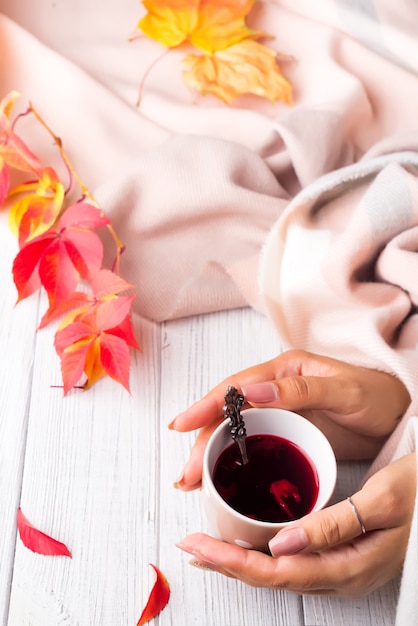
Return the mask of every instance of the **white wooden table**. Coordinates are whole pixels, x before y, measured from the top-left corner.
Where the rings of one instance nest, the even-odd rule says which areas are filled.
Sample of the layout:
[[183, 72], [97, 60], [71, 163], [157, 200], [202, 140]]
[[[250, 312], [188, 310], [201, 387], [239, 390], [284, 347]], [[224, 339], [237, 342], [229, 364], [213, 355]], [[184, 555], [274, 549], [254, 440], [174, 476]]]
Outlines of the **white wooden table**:
[[[366, 599], [351, 601], [325, 597], [301, 596], [264, 589], [253, 589], [212, 572], [196, 570], [173, 544], [190, 532], [206, 529], [200, 512], [199, 493], [180, 493], [171, 486], [185, 461], [193, 437], [168, 431], [166, 423], [228, 374], [275, 355], [279, 350], [278, 340], [268, 321], [249, 309], [211, 314], [158, 325], [139, 319], [134, 320], [142, 351], [134, 355], [131, 378], [132, 395], [106, 377], [87, 392], [75, 391], [64, 399], [60, 383], [59, 362], [53, 347], [54, 327], [35, 332], [46, 303], [43, 297], [35, 296], [14, 307], [16, 293], [11, 276], [11, 262], [17, 250], [14, 237], [8, 232], [3, 214], [0, 225], [1, 298], [0, 309], [0, 624], [4, 626], [135, 626], [154, 580], [150, 562], [162, 568], [172, 588], [169, 605], [153, 622], [160, 626], [295, 626], [299, 625], [338, 626], [393, 625], [398, 583], [390, 583]], [[68, 545], [74, 558], [40, 556], [24, 547], [16, 532], [16, 514], [18, 506], [35, 526]], [[357, 464], [341, 466], [336, 499], [352, 493], [365, 468]]]

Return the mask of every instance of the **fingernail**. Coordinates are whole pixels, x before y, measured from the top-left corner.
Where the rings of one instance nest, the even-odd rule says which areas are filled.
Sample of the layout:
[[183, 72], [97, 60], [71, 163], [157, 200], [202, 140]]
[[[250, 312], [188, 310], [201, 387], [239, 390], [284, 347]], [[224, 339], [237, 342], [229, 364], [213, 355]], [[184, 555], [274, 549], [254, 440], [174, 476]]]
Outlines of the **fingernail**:
[[183, 468], [180, 473], [176, 480], [174, 481], [173, 486], [177, 489], [181, 488], [183, 484], [183, 481], [185, 472], [185, 468]]
[[191, 484], [187, 484], [184, 479], [185, 475], [185, 469], [183, 469], [183, 470], [179, 476], [175, 482], [174, 480], [173, 486], [176, 490], [177, 489], [184, 491], [193, 491], [201, 487], [201, 481], [196, 482], [198, 483]]
[[178, 542], [174, 545], [183, 551], [189, 554], [194, 554], [193, 549], [182, 542]]
[[217, 564], [213, 561], [204, 556], [197, 550], [190, 547], [186, 545], [182, 542], [175, 543], [176, 547], [177, 547], [185, 552], [194, 556], [196, 560], [207, 565], [215, 565]]
[[271, 553], [273, 557], [278, 557], [280, 556], [294, 554], [306, 548], [308, 544], [308, 538], [303, 528], [296, 528], [280, 531], [268, 544]]
[[168, 429], [170, 430], [174, 430], [174, 426], [176, 421], [179, 416], [180, 415], [176, 415], [167, 425]]
[[251, 384], [243, 387], [242, 390], [245, 399], [251, 402], [262, 403], [272, 402], [278, 399], [278, 391], [277, 387], [274, 383], [270, 382]]
[[194, 567], [204, 570], [213, 571], [213, 567], [212, 566], [208, 564], [198, 560], [193, 559], [189, 561], [189, 564], [193, 566]]

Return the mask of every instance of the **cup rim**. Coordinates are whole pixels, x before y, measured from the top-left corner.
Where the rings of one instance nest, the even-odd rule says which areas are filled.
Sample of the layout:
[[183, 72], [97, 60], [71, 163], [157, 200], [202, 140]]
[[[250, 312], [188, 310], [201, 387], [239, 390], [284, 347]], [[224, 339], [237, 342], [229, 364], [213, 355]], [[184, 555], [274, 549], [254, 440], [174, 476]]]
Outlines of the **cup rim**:
[[[214, 496], [217, 502], [228, 509], [228, 513], [240, 520], [265, 529], [272, 528], [282, 528], [294, 523], [303, 518], [281, 522], [271, 522], [250, 518], [240, 513], [230, 506], [228, 502], [224, 500], [215, 487], [209, 467], [209, 458], [211, 443], [219, 433], [227, 428], [229, 421], [226, 417], [217, 427], [210, 436], [204, 452], [203, 463], [203, 477], [207, 476], [210, 479], [204, 481], [206, 486]], [[332, 474], [328, 502], [334, 492], [337, 478], [337, 465], [334, 452], [330, 443], [322, 431], [311, 422], [299, 414], [289, 410], [275, 407], [252, 407], [243, 411], [243, 414], [262, 411], [277, 411], [281, 413], [290, 414], [304, 421], [304, 427], [312, 430], [323, 440], [323, 444], [329, 449], [331, 459], [333, 459], [333, 463], [330, 471]], [[326, 502], [318, 509], [317, 507], [318, 497], [316, 502], [309, 514], [324, 507]], [[261, 432], [258, 434], [270, 434], [265, 432]], [[297, 445], [300, 445], [296, 442], [291, 442]]]

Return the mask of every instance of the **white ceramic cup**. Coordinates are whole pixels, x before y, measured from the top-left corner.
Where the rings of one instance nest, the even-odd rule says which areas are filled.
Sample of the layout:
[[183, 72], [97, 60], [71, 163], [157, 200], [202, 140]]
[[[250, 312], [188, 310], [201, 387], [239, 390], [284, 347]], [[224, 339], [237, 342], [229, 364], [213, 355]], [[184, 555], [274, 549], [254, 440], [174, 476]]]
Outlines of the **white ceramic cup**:
[[[212, 479], [213, 470], [220, 453], [232, 443], [228, 419], [225, 419], [212, 434], [206, 447], [203, 462], [202, 487], [202, 500], [210, 534], [229, 543], [234, 543], [242, 547], [268, 552], [268, 543], [281, 528], [294, 522], [283, 522], [275, 523], [256, 520], [245, 516], [233, 509], [218, 493]], [[337, 466], [335, 456], [330, 443], [320, 430], [300, 415], [283, 409], [269, 408], [253, 408], [241, 412], [246, 426], [247, 435], [266, 434], [276, 435], [297, 444], [309, 458], [317, 470], [319, 485], [318, 495], [312, 511], [320, 510], [328, 503], [334, 491], [337, 477]]]

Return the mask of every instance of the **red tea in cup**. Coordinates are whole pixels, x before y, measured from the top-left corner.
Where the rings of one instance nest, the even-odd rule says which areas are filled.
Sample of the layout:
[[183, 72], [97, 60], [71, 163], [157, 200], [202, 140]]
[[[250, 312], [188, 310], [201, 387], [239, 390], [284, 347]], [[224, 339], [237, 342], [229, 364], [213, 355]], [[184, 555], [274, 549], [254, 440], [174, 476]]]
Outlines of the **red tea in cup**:
[[261, 521], [277, 523], [288, 522], [304, 516], [312, 510], [317, 500], [319, 487], [318, 473], [311, 459], [298, 445], [282, 437], [270, 434], [257, 434], [246, 437], [248, 463], [243, 465], [238, 447], [234, 442], [222, 451], [214, 466], [212, 479], [216, 489], [220, 495], [234, 510], [247, 517]]

